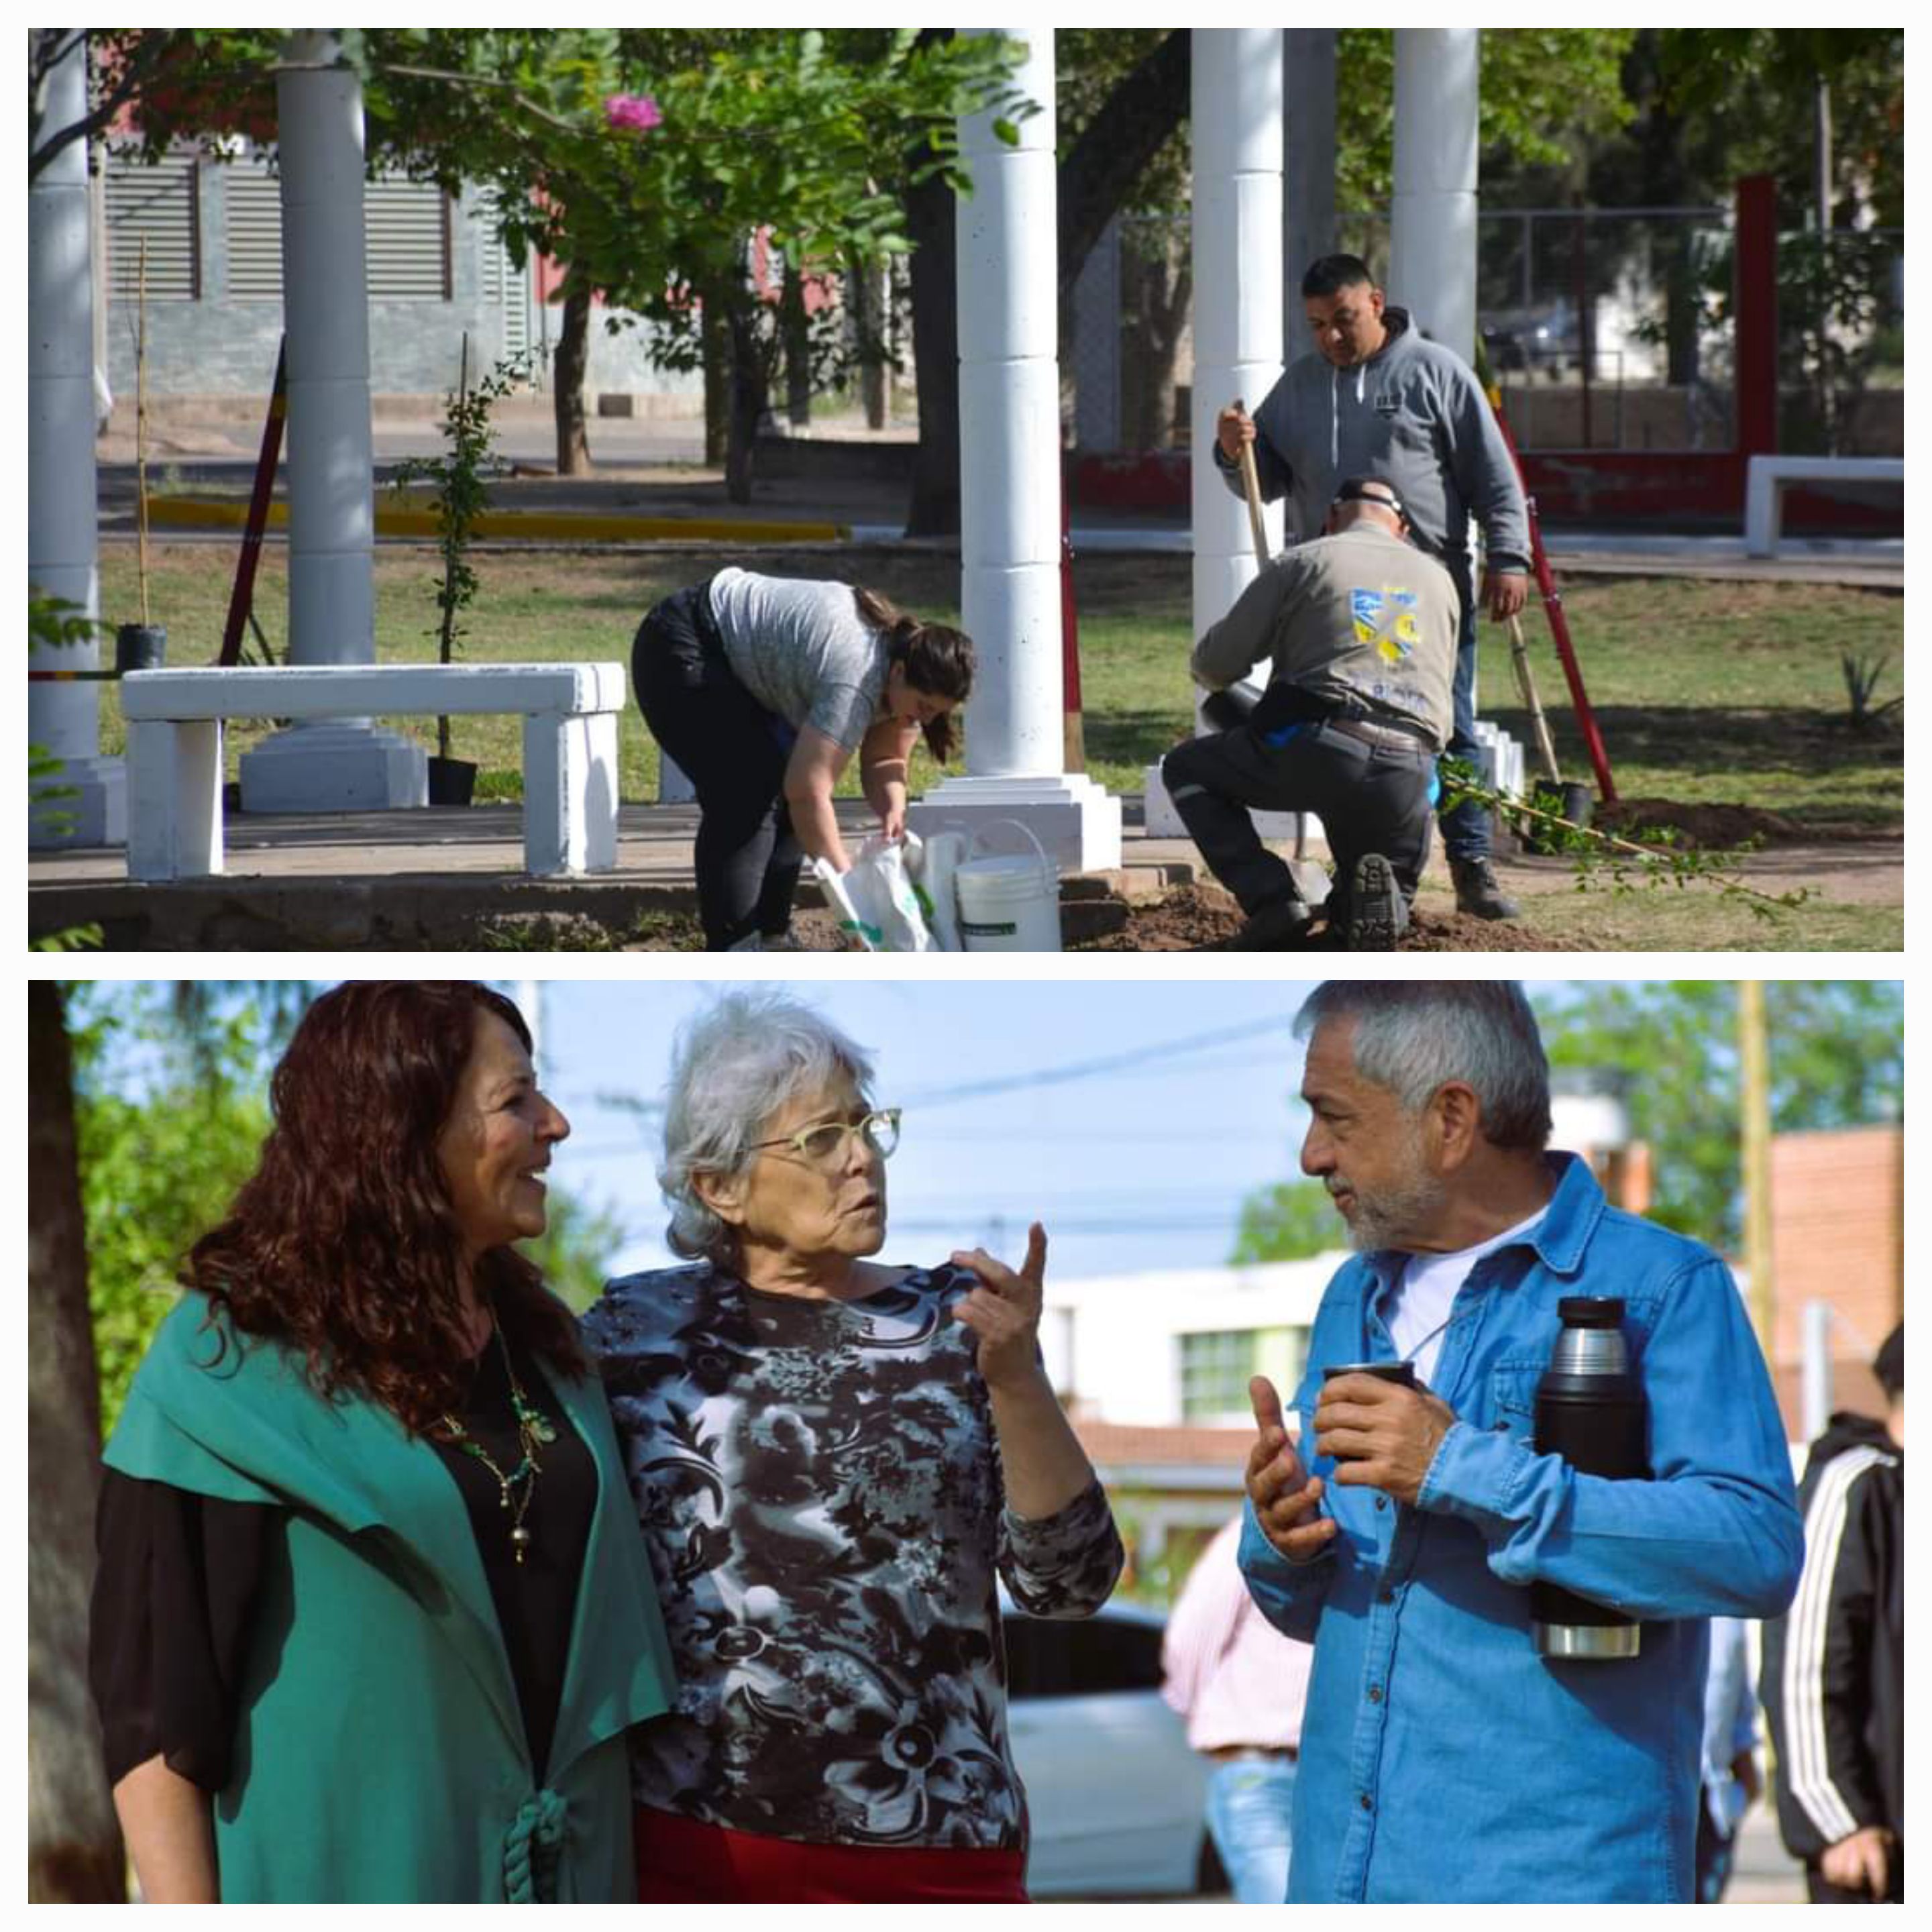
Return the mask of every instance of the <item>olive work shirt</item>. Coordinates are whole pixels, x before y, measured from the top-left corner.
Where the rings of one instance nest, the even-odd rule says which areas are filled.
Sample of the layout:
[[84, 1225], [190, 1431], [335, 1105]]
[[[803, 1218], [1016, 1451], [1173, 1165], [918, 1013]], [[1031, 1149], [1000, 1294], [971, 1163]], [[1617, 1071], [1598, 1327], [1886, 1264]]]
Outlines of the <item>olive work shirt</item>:
[[1273, 658], [1270, 685], [1288, 684], [1308, 692], [1339, 711], [1413, 728], [1439, 752], [1450, 737], [1460, 605], [1455, 584], [1445, 568], [1400, 536], [1366, 523], [1292, 548], [1266, 566], [1196, 646], [1190, 664], [1195, 680], [1212, 690], [1232, 685], [1264, 658]]

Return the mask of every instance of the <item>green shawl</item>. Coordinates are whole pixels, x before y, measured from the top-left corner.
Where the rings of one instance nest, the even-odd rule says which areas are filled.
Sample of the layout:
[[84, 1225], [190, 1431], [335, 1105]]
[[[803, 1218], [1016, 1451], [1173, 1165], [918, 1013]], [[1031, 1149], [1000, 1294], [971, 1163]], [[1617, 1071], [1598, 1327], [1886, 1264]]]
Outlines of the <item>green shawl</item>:
[[584, 1556], [547, 1784], [536, 1785], [507, 1654], [464, 1503], [437, 1453], [373, 1401], [317, 1396], [296, 1352], [207, 1324], [209, 1304], [191, 1292], [166, 1317], [137, 1374], [104, 1460], [112, 1468], [212, 1497], [280, 1505], [242, 1682], [230, 1778], [212, 1805], [224, 1901], [634, 1901], [625, 1728], [667, 1710], [675, 1682], [650, 1568], [601, 1385], [551, 1372], [557, 1396], [596, 1463], [599, 1492]]

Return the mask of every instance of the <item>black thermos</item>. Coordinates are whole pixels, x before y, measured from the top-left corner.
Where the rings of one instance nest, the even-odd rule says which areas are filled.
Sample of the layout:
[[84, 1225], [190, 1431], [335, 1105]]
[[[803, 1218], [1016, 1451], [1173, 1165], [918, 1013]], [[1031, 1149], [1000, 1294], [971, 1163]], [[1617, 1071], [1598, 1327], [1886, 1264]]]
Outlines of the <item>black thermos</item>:
[[[1647, 1475], [1647, 1410], [1640, 1382], [1631, 1369], [1622, 1324], [1625, 1304], [1621, 1298], [1572, 1297], [1562, 1299], [1558, 1310], [1563, 1325], [1535, 1397], [1534, 1440], [1538, 1450], [1558, 1454], [1580, 1473], [1623, 1480]], [[1531, 1585], [1535, 1648], [1544, 1657], [1573, 1660], [1628, 1658], [1639, 1654], [1641, 1625], [1616, 1611], [1546, 1582]]]

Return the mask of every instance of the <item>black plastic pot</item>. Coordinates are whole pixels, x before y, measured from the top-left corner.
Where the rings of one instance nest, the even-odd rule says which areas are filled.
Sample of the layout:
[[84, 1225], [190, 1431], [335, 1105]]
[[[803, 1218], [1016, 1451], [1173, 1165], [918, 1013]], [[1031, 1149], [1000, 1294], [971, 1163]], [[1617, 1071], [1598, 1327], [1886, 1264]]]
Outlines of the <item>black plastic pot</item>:
[[161, 668], [165, 664], [167, 632], [165, 626], [124, 623], [116, 632], [115, 668], [119, 674]]
[[[1544, 778], [1535, 781], [1532, 788], [1530, 803], [1538, 810], [1555, 813], [1580, 830], [1590, 825], [1594, 798], [1588, 784]], [[1547, 854], [1558, 850], [1557, 829], [1533, 820], [1528, 821], [1522, 842], [1526, 850]]]
[[431, 755], [428, 759], [428, 801], [430, 805], [466, 806], [471, 803], [478, 768], [475, 763]]

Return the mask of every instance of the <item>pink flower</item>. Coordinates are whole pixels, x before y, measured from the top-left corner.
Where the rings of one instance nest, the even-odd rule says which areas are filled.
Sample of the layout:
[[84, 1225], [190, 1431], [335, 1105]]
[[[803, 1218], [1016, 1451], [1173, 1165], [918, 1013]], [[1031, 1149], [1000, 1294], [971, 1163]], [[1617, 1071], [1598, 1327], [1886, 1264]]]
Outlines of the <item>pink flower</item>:
[[629, 129], [641, 133], [661, 124], [663, 116], [655, 99], [650, 96], [617, 94], [608, 98], [604, 104], [608, 123], [611, 128]]

